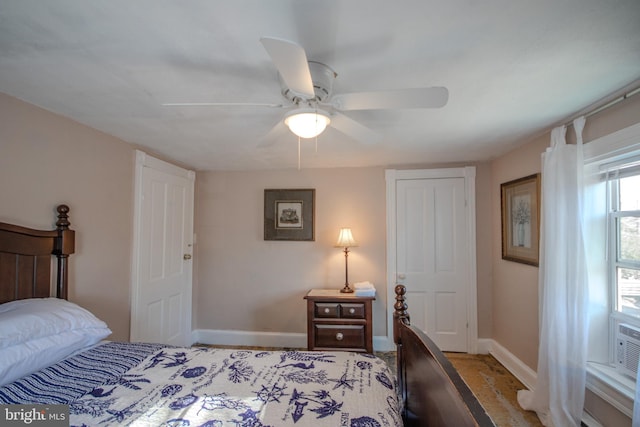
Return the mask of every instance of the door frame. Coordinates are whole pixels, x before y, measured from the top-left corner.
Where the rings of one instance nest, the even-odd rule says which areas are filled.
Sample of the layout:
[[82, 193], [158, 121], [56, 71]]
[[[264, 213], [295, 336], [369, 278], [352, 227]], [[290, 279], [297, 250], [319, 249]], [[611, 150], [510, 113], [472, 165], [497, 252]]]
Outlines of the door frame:
[[[190, 202], [193, 206], [195, 175], [195, 171], [187, 170], [156, 158], [140, 150], [135, 150], [134, 201], [132, 256], [130, 287], [130, 341], [138, 340], [140, 336], [139, 325], [135, 323], [134, 309], [136, 311], [138, 302], [140, 257], [140, 252], [142, 225], [143, 187], [143, 171], [145, 167], [165, 172], [169, 174], [186, 178], [191, 182]], [[188, 283], [189, 291], [191, 295], [189, 302], [189, 312], [187, 318], [187, 326], [192, 336], [193, 298], [192, 294], [193, 286], [193, 263], [189, 262], [187, 267]], [[193, 217], [191, 217], [192, 225], [191, 235], [193, 233]]]
[[[386, 189], [387, 240], [387, 339], [393, 344], [393, 319], [397, 270], [396, 259], [396, 182], [402, 180], [453, 178], [464, 178], [465, 189], [466, 225], [469, 238], [468, 255], [469, 264], [466, 293], [467, 301], [467, 348], [469, 354], [476, 354], [478, 349], [477, 292], [476, 237], [476, 216], [475, 185], [476, 169], [474, 165], [469, 167], [403, 170], [389, 169], [385, 170]], [[408, 310], [411, 314], [411, 301], [408, 301]]]

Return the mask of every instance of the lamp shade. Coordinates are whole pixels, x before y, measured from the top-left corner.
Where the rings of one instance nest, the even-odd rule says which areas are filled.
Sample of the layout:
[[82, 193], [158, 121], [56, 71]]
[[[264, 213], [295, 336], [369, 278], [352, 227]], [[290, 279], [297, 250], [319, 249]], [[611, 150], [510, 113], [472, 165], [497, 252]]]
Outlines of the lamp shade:
[[284, 121], [285, 123], [293, 133], [302, 138], [312, 138], [322, 133], [330, 122], [330, 119], [328, 113], [322, 110], [309, 108], [299, 108], [287, 114]]
[[358, 245], [353, 236], [350, 228], [341, 228], [340, 230], [338, 240], [334, 247], [357, 247]]

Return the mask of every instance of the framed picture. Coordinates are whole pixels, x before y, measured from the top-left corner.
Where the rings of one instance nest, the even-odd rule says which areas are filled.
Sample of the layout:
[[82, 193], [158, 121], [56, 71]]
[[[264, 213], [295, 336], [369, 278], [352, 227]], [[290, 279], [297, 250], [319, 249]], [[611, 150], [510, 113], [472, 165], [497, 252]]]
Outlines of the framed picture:
[[502, 232], [502, 259], [538, 266], [539, 262], [539, 236], [540, 214], [540, 173], [501, 184], [501, 210]]
[[278, 240], [311, 241], [315, 241], [314, 228], [315, 189], [264, 189], [264, 240]]

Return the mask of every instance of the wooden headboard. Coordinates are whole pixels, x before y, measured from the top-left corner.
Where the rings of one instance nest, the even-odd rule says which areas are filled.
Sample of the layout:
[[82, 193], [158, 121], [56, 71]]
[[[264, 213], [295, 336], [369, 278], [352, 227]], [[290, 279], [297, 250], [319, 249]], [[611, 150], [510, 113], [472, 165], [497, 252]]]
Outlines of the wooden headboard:
[[21, 299], [51, 297], [51, 258], [53, 254], [57, 259], [57, 263], [55, 283], [55, 297], [67, 299], [68, 287], [68, 256], [74, 252], [75, 244], [75, 232], [69, 228], [70, 224], [68, 219], [69, 207], [65, 205], [58, 205], [57, 210], [56, 230], [37, 230], [0, 222], [0, 303]]

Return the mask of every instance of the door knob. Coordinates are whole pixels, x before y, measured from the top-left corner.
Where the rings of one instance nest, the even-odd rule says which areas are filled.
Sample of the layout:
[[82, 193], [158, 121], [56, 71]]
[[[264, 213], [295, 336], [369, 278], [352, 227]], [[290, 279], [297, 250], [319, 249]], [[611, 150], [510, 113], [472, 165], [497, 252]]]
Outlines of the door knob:
[[192, 258], [191, 254], [184, 254], [183, 259], [186, 260], [190, 260]]

